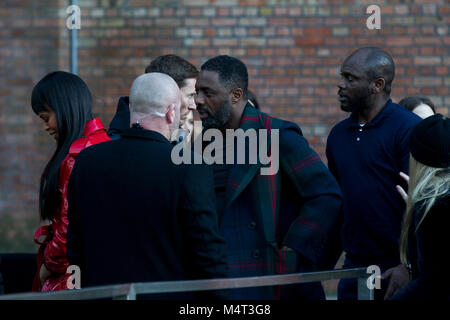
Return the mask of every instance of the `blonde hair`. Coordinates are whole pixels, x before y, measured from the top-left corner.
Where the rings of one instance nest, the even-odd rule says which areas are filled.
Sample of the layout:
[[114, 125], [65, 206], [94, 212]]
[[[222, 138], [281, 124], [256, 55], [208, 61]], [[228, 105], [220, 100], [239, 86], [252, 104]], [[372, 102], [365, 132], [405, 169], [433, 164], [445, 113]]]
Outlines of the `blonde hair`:
[[436, 168], [427, 166], [417, 161], [410, 155], [409, 167], [410, 179], [408, 189], [408, 196], [406, 209], [400, 241], [400, 259], [403, 264], [408, 264], [407, 252], [408, 238], [410, 226], [414, 218], [414, 208], [418, 202], [423, 201], [420, 208], [423, 212], [423, 215], [416, 228], [414, 233], [416, 233], [421, 224], [439, 196], [446, 194], [450, 189], [450, 168]]

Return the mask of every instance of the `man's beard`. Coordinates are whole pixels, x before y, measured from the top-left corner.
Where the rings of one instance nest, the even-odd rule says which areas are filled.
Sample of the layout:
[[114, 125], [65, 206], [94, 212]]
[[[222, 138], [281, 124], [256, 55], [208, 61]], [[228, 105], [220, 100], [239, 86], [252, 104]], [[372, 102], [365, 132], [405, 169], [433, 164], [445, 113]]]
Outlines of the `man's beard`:
[[349, 112], [353, 113], [366, 108], [369, 98], [372, 94], [370, 88], [366, 88], [361, 94], [351, 100], [350, 101], [347, 97], [347, 103], [344, 107], [341, 103], [341, 110], [346, 111], [344, 112]]
[[213, 114], [209, 113], [209, 117], [202, 121], [202, 124], [205, 129], [214, 128], [222, 128], [230, 118], [232, 109], [230, 104], [228, 100], [225, 100], [217, 111]]

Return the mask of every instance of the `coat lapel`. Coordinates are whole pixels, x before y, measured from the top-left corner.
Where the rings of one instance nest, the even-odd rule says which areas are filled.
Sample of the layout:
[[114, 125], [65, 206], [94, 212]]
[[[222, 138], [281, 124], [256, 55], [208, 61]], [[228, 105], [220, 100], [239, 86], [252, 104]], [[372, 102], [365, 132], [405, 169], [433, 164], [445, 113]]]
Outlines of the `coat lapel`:
[[[225, 208], [227, 208], [247, 186], [258, 172], [261, 166], [258, 155], [256, 164], [244, 163], [246, 164], [236, 164], [236, 158], [237, 150], [235, 147], [235, 161], [233, 165], [231, 165], [229, 169], [228, 180], [225, 198]], [[247, 103], [242, 116], [240, 127], [244, 132], [250, 129], [256, 130], [257, 143], [259, 147], [259, 140], [258, 129], [264, 128], [263, 121], [263, 115], [256, 109]], [[245, 154], [248, 155], [249, 151], [249, 146], [248, 139], [246, 139], [245, 148]]]

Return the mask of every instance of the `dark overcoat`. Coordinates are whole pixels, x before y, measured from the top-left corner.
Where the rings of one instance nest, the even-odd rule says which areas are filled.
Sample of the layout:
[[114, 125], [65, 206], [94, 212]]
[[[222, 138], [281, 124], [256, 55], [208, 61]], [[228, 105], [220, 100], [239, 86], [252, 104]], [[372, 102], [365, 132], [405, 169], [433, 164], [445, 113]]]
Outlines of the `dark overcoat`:
[[82, 286], [88, 286], [135, 282], [160, 281], [205, 278], [222, 278], [227, 276], [224, 239], [219, 235], [212, 172], [211, 168], [204, 165], [175, 165], [171, 159], [172, 146], [166, 138], [154, 131], [132, 128], [124, 132], [121, 139], [88, 148], [81, 152], [74, 167], [69, 186], [69, 207], [68, 256], [70, 263], [81, 266]]
[[[221, 208], [220, 229], [226, 240], [228, 249], [227, 253], [230, 277], [256, 276], [313, 271], [333, 268], [341, 252], [339, 232], [342, 216], [341, 210], [342, 202], [339, 186], [318, 155], [309, 145], [300, 128], [294, 123], [275, 118], [263, 113], [247, 104], [241, 119], [240, 128], [246, 132], [250, 129], [259, 130], [268, 129], [268, 147], [274, 152], [271, 130], [279, 130], [279, 171], [272, 175], [262, 175], [260, 169], [264, 166], [259, 159], [255, 165], [250, 163], [229, 165], [224, 208]], [[322, 288], [317, 289], [317, 284], [298, 287], [299, 290], [282, 290], [272, 287], [264, 287], [235, 290], [232, 297], [236, 299], [311, 298], [320, 298]], [[244, 144], [248, 155], [250, 139]], [[283, 249], [284, 245], [294, 251]], [[261, 143], [258, 136], [258, 149]]]

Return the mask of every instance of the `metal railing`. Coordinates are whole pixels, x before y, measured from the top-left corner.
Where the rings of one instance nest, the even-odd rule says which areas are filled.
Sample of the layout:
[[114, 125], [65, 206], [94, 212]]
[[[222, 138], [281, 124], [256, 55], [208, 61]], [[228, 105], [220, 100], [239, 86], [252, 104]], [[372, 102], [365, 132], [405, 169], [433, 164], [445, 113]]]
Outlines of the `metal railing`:
[[355, 268], [353, 269], [344, 269], [306, 273], [297, 273], [282, 275], [217, 279], [178, 281], [133, 283], [93, 287], [75, 290], [69, 290], [53, 292], [10, 294], [0, 296], [0, 300], [86, 300], [108, 298], [128, 300], [136, 300], [136, 295], [141, 294], [151, 294], [183, 292], [241, 288], [282, 285], [332, 280], [347, 278], [358, 278], [358, 300], [373, 300], [373, 289], [369, 289], [367, 285], [368, 274], [366, 268]]

